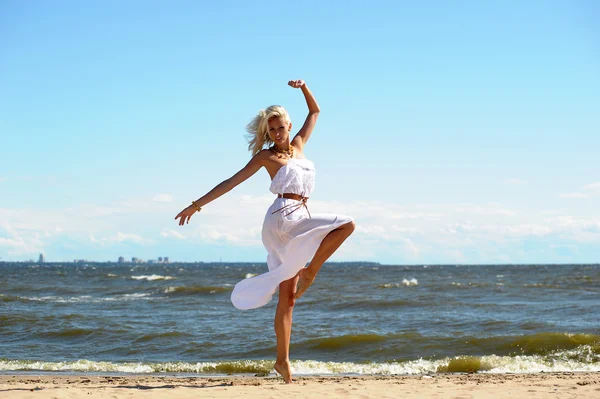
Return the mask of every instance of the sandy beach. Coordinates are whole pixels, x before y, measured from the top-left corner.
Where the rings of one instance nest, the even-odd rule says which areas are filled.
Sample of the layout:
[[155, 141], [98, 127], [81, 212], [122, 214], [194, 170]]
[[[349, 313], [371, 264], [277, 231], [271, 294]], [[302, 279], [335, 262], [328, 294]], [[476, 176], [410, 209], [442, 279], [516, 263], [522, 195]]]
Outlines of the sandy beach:
[[575, 373], [501, 374], [441, 374], [429, 376], [390, 376], [298, 377], [294, 384], [287, 385], [278, 377], [225, 377], [219, 378], [134, 375], [128, 376], [104, 376], [58, 375], [0, 375], [0, 398], [79, 398], [86, 397], [109, 398], [239, 398], [303, 398], [476, 398], [600, 398], [600, 373]]

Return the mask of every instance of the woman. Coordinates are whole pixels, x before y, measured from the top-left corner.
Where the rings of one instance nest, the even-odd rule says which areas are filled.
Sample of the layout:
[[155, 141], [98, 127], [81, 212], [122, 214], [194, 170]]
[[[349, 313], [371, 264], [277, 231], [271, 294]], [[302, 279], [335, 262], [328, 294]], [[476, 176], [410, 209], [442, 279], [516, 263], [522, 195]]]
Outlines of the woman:
[[[314, 280], [320, 268], [354, 230], [355, 224], [351, 217], [336, 215], [311, 215], [306, 203], [314, 185], [314, 165], [304, 157], [304, 147], [310, 137], [316, 123], [320, 110], [311, 92], [302, 79], [288, 82], [289, 87], [301, 89], [307, 102], [309, 112], [304, 124], [290, 142], [292, 124], [286, 110], [280, 106], [273, 106], [261, 111], [246, 127], [250, 134], [249, 147], [253, 156], [246, 166], [230, 178], [222, 182], [182, 211], [175, 217], [181, 226], [188, 223], [194, 213], [200, 211], [202, 207], [229, 191], [256, 173], [261, 167], [265, 167], [271, 178], [270, 191], [278, 196], [266, 213], [262, 231], [262, 240], [268, 252], [267, 261], [269, 272], [239, 282], [232, 291], [231, 300], [235, 307], [241, 309], [257, 308], [268, 303], [279, 287], [279, 298], [274, 324], [277, 340], [277, 357], [274, 368], [284, 379], [286, 383], [292, 382], [289, 354], [293, 307], [296, 299], [300, 298]], [[264, 145], [271, 145], [267, 150]]]

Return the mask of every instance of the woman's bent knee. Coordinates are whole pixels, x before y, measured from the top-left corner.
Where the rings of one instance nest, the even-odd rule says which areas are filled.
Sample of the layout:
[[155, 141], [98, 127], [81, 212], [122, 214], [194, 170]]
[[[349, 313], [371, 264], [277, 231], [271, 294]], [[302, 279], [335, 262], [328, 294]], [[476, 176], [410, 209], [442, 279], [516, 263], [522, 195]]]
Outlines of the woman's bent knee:
[[348, 234], [352, 234], [354, 231], [356, 227], [356, 223], [352, 220], [344, 225], [344, 227], [348, 230]]
[[285, 298], [287, 297], [281, 297], [280, 295], [279, 301], [277, 306], [279, 307], [281, 311], [287, 312], [291, 312], [292, 311], [295, 304], [295, 299], [292, 294], [292, 296]]

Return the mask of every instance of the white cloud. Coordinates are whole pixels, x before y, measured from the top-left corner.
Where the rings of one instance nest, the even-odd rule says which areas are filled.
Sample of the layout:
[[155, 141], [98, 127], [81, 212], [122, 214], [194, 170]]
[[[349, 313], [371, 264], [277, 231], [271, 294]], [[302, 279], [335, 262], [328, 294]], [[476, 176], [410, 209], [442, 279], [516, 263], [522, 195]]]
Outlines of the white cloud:
[[111, 235], [102, 237], [98, 239], [92, 234], [90, 234], [90, 240], [91, 242], [103, 245], [110, 244], [118, 243], [129, 242], [137, 244], [149, 244], [154, 241], [146, 239], [137, 234], [117, 232], [116, 234]]
[[5, 221], [0, 227], [0, 235], [4, 235], [6, 237], [0, 237], [0, 249], [5, 249], [9, 255], [20, 255], [40, 252], [43, 248], [43, 244], [40, 238], [41, 236], [39, 232], [35, 231], [29, 231], [21, 232]]
[[[517, 258], [525, 240], [556, 242], [574, 245], [581, 243], [600, 243], [600, 213], [589, 214], [574, 206], [570, 215], [566, 210], [529, 210], [509, 207], [497, 203], [419, 204], [385, 203], [380, 201], [366, 202], [319, 201], [310, 199], [308, 205], [312, 214], [327, 213], [352, 215], [358, 224], [354, 234], [335, 255], [335, 259], [381, 259], [385, 256], [392, 257], [400, 262], [428, 262], [433, 258], [445, 261], [466, 262], [477, 256], [497, 260]], [[175, 237], [183, 245], [203, 243], [230, 247], [252, 247], [262, 255], [261, 229], [264, 215], [273, 199], [271, 195], [259, 196], [232, 196], [223, 197], [205, 207], [201, 213], [194, 215], [190, 224], [179, 227], [173, 217], [179, 211], [166, 203], [135, 199], [104, 205], [85, 204], [79, 207], [63, 209], [0, 209], [0, 252], [34, 257], [40, 252], [49, 252], [56, 245], [81, 251], [100, 246], [107, 249], [114, 245], [169, 245]]]
[[128, 241], [140, 244], [143, 244], [147, 242], [151, 242], [150, 240], [146, 240], [139, 235], [137, 234], [130, 234], [119, 232], [115, 236], [109, 237], [109, 240], [117, 242], [123, 242]]
[[578, 192], [563, 193], [559, 194], [559, 198], [573, 199], [592, 198], [590, 197], [600, 196], [600, 182], [597, 182], [585, 185], [582, 188], [583, 192], [580, 191]]
[[170, 229], [163, 229], [160, 234], [163, 237], [172, 237], [183, 240], [187, 239], [188, 237], [174, 230]]
[[503, 208], [496, 204], [486, 204], [482, 205], [476, 204], [460, 204], [450, 211], [460, 213], [475, 215], [492, 215], [513, 216], [517, 215], [518, 211]]
[[586, 184], [588, 185], [583, 186], [583, 190], [590, 192], [594, 194], [600, 194], [600, 182], [595, 182], [597, 183]]
[[403, 249], [404, 253], [405, 256], [410, 259], [416, 259], [419, 255], [420, 252], [418, 248], [414, 242], [410, 239], [406, 238], [400, 238], [401, 248]]
[[556, 210], [542, 210], [538, 212], [540, 213], [538, 214], [543, 215], [557, 215], [561, 213], [560, 211]]
[[454, 262], [457, 263], [465, 263], [467, 259], [462, 251], [455, 249], [447, 249], [443, 251], [443, 255], [447, 260], [448, 258], [448, 263]]
[[0, 177], [0, 182], [5, 181], [9, 180], [5, 177]]
[[262, 246], [261, 229], [255, 226], [251, 227], [241, 228], [238, 226], [224, 225], [221, 224], [217, 225], [206, 225], [201, 230], [197, 230], [193, 236], [204, 242], [211, 243], [226, 243], [243, 246]]
[[173, 202], [173, 196], [169, 194], [161, 193], [163, 194], [158, 194], [153, 197], [152, 200], [154, 202], [165, 203], [169, 203]]
[[517, 178], [510, 178], [505, 180], [505, 183], [517, 185], [519, 185], [527, 183], [527, 181], [523, 179]]
[[573, 192], [569, 193], [563, 193], [559, 194], [559, 197], [562, 198], [568, 199], [572, 199], [589, 198], [589, 195], [579, 192]]
[[16, 251], [18, 253], [25, 252], [29, 252], [29, 251], [26, 244], [25, 243], [22, 239], [0, 238], [0, 247], [5, 247], [14, 252]]

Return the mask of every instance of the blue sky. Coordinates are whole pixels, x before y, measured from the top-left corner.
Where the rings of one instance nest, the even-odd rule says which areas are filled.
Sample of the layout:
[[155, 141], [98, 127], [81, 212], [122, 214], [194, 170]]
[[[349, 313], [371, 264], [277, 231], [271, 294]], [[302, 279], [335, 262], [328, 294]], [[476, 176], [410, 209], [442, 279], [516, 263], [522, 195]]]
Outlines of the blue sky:
[[288, 2], [115, 1], [91, 2], [62, 1], [4, 1], [0, 6], [0, 257], [2, 261], [35, 259], [43, 252], [48, 260], [115, 260], [119, 255], [149, 259], [166, 256], [175, 261], [264, 261], [266, 254], [260, 240], [261, 221], [272, 199], [265, 170], [208, 206], [185, 227], [178, 227], [173, 218], [179, 210], [245, 165], [249, 158], [243, 128], [259, 109], [275, 104], [287, 106], [296, 129], [302, 124], [307, 110], [300, 91], [285, 86], [289, 79], [305, 79], [323, 110], [305, 153], [317, 166], [317, 183], [311, 201], [311, 211], [354, 215], [359, 228], [331, 260], [367, 260], [393, 264], [436, 263], [564, 263], [600, 261], [600, 31], [600, 7], [596, 1], [400, 2], [366, 1]]

